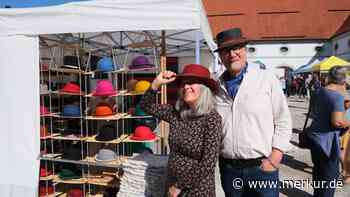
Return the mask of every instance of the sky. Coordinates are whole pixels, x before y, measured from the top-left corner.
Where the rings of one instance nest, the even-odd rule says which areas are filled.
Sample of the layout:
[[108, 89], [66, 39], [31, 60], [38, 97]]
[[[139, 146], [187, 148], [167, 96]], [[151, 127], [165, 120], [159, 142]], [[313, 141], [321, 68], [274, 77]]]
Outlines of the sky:
[[53, 5], [57, 5], [70, 2], [79, 1], [87, 1], [85, 0], [0, 0], [0, 8], [4, 8], [6, 6], [10, 6], [13, 8], [22, 8], [35, 7], [48, 6]]

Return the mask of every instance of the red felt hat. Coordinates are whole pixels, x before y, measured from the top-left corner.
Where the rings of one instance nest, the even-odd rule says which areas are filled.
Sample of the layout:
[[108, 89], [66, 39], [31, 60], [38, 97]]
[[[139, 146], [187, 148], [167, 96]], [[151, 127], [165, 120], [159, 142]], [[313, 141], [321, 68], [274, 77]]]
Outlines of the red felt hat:
[[79, 84], [77, 84], [73, 82], [68, 82], [61, 90], [60, 88], [60, 92], [75, 93], [81, 93], [81, 92]]
[[49, 136], [48, 129], [46, 126], [42, 125], [40, 125], [40, 137], [45, 137]]
[[46, 187], [45, 185], [41, 185], [39, 188], [39, 196], [41, 197], [48, 196], [54, 193], [54, 188], [50, 185]]
[[41, 105], [40, 108], [40, 115], [45, 115], [50, 113], [47, 108], [43, 105]]
[[135, 129], [134, 133], [130, 136], [130, 139], [140, 141], [152, 140], [156, 138], [156, 136], [149, 127], [145, 126], [139, 126]]
[[194, 82], [202, 84], [210, 88], [214, 93], [217, 92], [218, 88], [218, 86], [217, 82], [210, 77], [210, 73], [208, 69], [202, 65], [198, 64], [188, 64], [190, 65], [185, 65], [185, 66], [182, 73], [177, 75], [175, 81], [180, 85], [183, 80], [193, 81]]
[[67, 197], [83, 197], [84, 195], [82, 190], [80, 189], [72, 189], [68, 192]]
[[40, 168], [40, 177], [44, 177], [52, 175], [52, 172], [47, 170], [46, 168]]

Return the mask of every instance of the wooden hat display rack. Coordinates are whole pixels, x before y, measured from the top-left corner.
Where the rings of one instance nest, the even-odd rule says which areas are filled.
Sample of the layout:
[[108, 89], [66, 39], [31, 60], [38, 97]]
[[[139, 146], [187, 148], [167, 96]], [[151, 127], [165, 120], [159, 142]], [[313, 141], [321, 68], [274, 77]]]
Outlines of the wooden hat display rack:
[[[40, 99], [42, 108], [40, 136], [41, 142], [40, 196], [66, 196], [71, 192], [82, 192], [91, 196], [103, 196], [103, 193], [117, 191], [121, 174], [120, 165], [135, 154], [144, 151], [150, 151], [156, 154], [167, 154], [166, 138], [169, 127], [166, 123], [146, 114], [137, 114], [137, 104], [145, 91], [135, 91], [134, 87], [129, 87], [128, 81], [146, 81], [151, 82], [157, 73], [166, 69], [166, 54], [165, 31], [161, 31], [161, 37], [156, 40], [150, 31], [127, 31], [125, 32], [106, 32], [90, 34], [66, 34], [44, 35], [40, 36]], [[129, 137], [139, 124], [149, 126], [157, 137], [152, 140], [134, 140]], [[151, 63], [147, 66], [137, 69], [131, 68], [132, 60], [140, 56], [148, 58]], [[164, 104], [167, 102], [166, 86], [162, 86], [157, 102]], [[104, 81], [103, 87], [100, 81]], [[103, 93], [97, 91], [108, 91]]]

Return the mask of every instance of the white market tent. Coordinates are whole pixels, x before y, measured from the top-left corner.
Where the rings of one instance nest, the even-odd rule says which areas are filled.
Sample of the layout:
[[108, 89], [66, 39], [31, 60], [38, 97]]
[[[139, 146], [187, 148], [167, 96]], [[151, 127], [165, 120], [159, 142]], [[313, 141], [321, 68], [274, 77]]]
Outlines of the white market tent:
[[[39, 138], [40, 118], [39, 108], [40, 104], [39, 97], [39, 54], [40, 42], [39, 35], [71, 33], [71, 35], [82, 32], [92, 32], [143, 31], [150, 31], [152, 36], [157, 37], [155, 31], [166, 30], [167, 35], [176, 35], [181, 31], [187, 35], [189, 39], [180, 38], [171, 40], [176, 41], [193, 40], [197, 35], [183, 30], [200, 30], [203, 40], [208, 47], [212, 51], [216, 48], [201, 0], [104, 0], [94, 0], [84, 2], [78, 2], [49, 7], [14, 9], [0, 9], [0, 81], [0, 89], [2, 93], [0, 106], [1, 110], [0, 115], [1, 126], [0, 139], [0, 154], [2, 158], [0, 165], [0, 173], [3, 177], [0, 181], [0, 196], [19, 196], [23, 197], [30, 196], [37, 196], [39, 173], [39, 160], [40, 142]], [[198, 46], [198, 42], [191, 42], [185, 45], [189, 48]], [[174, 43], [175, 46], [183, 44]]]

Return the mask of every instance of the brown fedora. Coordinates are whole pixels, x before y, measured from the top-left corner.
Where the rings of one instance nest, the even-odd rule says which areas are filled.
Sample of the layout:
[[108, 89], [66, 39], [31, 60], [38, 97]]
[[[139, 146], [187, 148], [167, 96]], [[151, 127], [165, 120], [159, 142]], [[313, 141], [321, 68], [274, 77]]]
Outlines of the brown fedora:
[[233, 28], [221, 32], [217, 34], [216, 39], [218, 46], [218, 48], [213, 52], [217, 52], [223, 49], [236, 46], [239, 45], [246, 45], [249, 41], [249, 39], [243, 36], [242, 32], [240, 28]]

